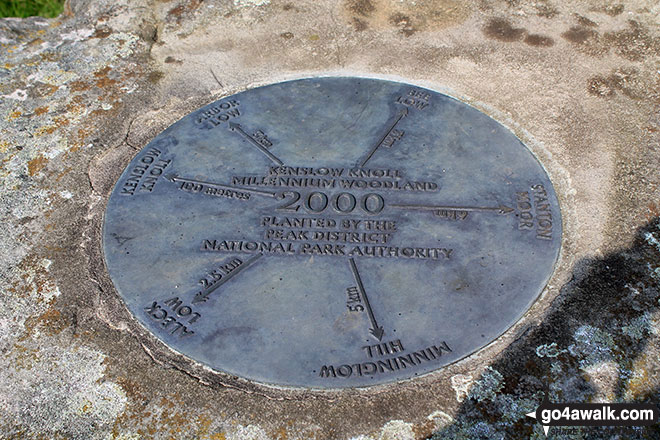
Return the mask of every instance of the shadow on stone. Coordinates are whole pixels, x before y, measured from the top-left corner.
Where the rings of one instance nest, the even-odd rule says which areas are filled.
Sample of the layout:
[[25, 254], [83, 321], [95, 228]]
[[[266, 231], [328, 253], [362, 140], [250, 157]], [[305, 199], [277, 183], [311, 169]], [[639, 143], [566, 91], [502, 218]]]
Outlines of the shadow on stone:
[[[551, 402], [658, 402], [660, 395], [660, 382], [657, 363], [660, 337], [660, 291], [660, 220], [656, 218], [639, 230], [631, 247], [598, 259], [582, 261], [575, 266], [572, 280], [563, 287], [543, 322], [529, 330], [501, 354], [472, 385], [453, 422], [434, 434], [430, 439], [464, 438], [469, 439], [499, 439], [546, 438], [541, 425], [524, 415], [537, 409], [548, 389]], [[551, 427], [549, 435], [553, 438], [626, 439], [660, 438], [660, 425], [649, 427], [573, 427], [560, 430]]]

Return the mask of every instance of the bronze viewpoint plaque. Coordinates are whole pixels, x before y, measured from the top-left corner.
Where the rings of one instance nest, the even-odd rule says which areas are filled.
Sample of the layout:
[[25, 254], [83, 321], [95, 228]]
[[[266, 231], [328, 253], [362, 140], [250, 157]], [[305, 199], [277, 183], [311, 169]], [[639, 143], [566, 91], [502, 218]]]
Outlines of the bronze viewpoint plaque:
[[511, 132], [485, 114], [446, 95], [405, 83], [352, 77], [328, 77], [282, 82], [226, 97], [193, 112], [164, 131], [138, 153], [120, 177], [108, 202], [103, 233], [105, 258], [111, 279], [128, 307], [143, 325], [174, 349], [218, 371], [266, 384], [310, 388], [360, 387], [413, 378], [460, 359], [493, 341], [521, 317], [542, 291], [553, 270], [561, 243], [561, 218], [556, 196], [546, 172], [529, 150]]

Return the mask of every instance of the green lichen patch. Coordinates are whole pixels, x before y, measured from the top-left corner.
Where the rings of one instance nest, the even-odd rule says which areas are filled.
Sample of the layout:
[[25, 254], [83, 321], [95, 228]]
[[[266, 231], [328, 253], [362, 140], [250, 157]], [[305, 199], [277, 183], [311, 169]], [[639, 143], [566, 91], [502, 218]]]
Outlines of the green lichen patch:
[[[585, 262], [577, 266], [574, 280], [566, 285], [542, 323], [502, 353], [472, 386], [453, 423], [437, 432], [433, 439], [450, 438], [544, 438], [539, 424], [524, 415], [539, 406], [545, 395], [553, 402], [589, 402], [601, 399], [612, 401], [654, 402], [660, 398], [660, 387], [655, 377], [658, 373], [653, 357], [658, 355], [657, 341], [660, 288], [655, 272], [660, 266], [660, 250], [656, 244], [660, 236], [660, 229], [656, 218], [639, 230], [632, 246], [619, 252]], [[562, 438], [610, 439], [619, 434], [623, 438], [657, 438], [660, 431], [657, 426], [644, 428], [580, 428]]]

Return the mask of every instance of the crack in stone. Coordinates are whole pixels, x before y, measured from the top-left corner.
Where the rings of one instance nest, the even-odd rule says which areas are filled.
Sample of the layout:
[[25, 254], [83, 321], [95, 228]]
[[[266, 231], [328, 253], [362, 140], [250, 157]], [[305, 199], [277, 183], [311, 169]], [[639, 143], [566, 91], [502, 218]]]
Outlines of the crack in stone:
[[124, 143], [136, 151], [138, 151], [141, 149], [136, 146], [132, 145], [128, 140], [130, 135], [131, 129], [133, 124], [137, 118], [138, 117], [135, 117], [129, 122], [125, 137], [124, 138]]
[[221, 83], [214, 72], [212, 68], [209, 68], [211, 74], [217, 83], [221, 88], [224, 88], [223, 84]]

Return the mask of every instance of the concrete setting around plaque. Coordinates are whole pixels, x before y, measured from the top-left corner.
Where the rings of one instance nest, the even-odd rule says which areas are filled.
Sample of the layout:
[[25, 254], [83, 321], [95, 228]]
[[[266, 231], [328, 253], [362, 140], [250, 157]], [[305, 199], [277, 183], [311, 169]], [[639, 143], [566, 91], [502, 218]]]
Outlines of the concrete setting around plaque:
[[[528, 417], [548, 393], [552, 402], [657, 402], [659, 398], [660, 200], [658, 190], [660, 11], [656, 1], [434, 1], [362, 0], [328, 1], [242, 0], [226, 1], [71, 0], [60, 18], [0, 19], [0, 202], [2, 218], [0, 229], [0, 438], [348, 439], [545, 438], [542, 425]], [[239, 115], [237, 123], [251, 140], [222, 121], [222, 145], [199, 145], [195, 158], [181, 159], [187, 143], [167, 137], [180, 119], [237, 94], [244, 97], [261, 86], [316, 77], [359, 77], [370, 83], [428, 90], [491, 123], [523, 151], [498, 162], [486, 155], [460, 166], [488, 169], [468, 181], [423, 175], [439, 165], [414, 155], [406, 141], [420, 135], [412, 113], [395, 126], [406, 132], [388, 148], [378, 147], [368, 165], [401, 170], [415, 180], [439, 183], [439, 190], [423, 194], [444, 205], [443, 190], [462, 183], [446, 206], [512, 207], [516, 212], [488, 217], [485, 212], [470, 212], [464, 221], [441, 218], [430, 212], [404, 212], [399, 239], [423, 237], [421, 228], [460, 229], [462, 240], [471, 240], [470, 226], [516, 233], [518, 176], [527, 172], [554, 187], [561, 244], [555, 267], [502, 253], [516, 273], [528, 265], [537, 284], [510, 291], [528, 292], [527, 305], [511, 304], [508, 317], [484, 307], [466, 320], [454, 309], [445, 317], [459, 326], [499, 322], [482, 346], [473, 343], [448, 363], [366, 387], [329, 387], [293, 374], [268, 377], [230, 363], [210, 366], [215, 353], [199, 347], [194, 354], [163, 336], [143, 308], [170, 299], [167, 279], [180, 280], [188, 300], [200, 293], [189, 265], [201, 256], [177, 252], [193, 230], [177, 224], [226, 220], [237, 230], [264, 234], [254, 219], [272, 213], [270, 204], [254, 205], [178, 189], [176, 178], [199, 180], [261, 175], [274, 162], [255, 142], [289, 166], [293, 151], [308, 150], [336, 164], [365, 160], [347, 146], [353, 138], [364, 153], [396, 121], [398, 103], [385, 110], [366, 104], [364, 116], [327, 107], [327, 124], [316, 122], [311, 129], [328, 136], [314, 145], [302, 122], [318, 104], [313, 99], [269, 105], [270, 113]], [[277, 274], [294, 261], [264, 255], [209, 295], [201, 320], [219, 323], [223, 298], [242, 313], [262, 310], [265, 326], [286, 323], [291, 344], [262, 345], [261, 365], [290, 356], [293, 364], [310, 337], [346, 335], [310, 312], [313, 305], [274, 302], [255, 286], [247, 288], [261, 295], [255, 304], [229, 288], [268, 276], [265, 288], [292, 282]], [[173, 162], [154, 188], [177, 218], [162, 241], [157, 238], [139, 248], [149, 258], [113, 262], [104, 246], [113, 241], [130, 253], [132, 235], [103, 227], [150, 228], [154, 200], [144, 198], [118, 216], [112, 188], [130, 188], [123, 176], [155, 145]], [[389, 318], [403, 301], [382, 302], [371, 285], [392, 285], [385, 260], [353, 259], [384, 340], [405, 321]], [[336, 256], [314, 256], [314, 264], [333, 265], [330, 275], [302, 266], [293, 270], [309, 287], [337, 284], [338, 307], [346, 308], [348, 287], [357, 287], [351, 263]], [[578, 428], [565, 438], [658, 438], [658, 426], [645, 428]], [[419, 297], [414, 315], [417, 336], [426, 324], [442, 326], [436, 297]], [[350, 331], [378, 346], [369, 317], [361, 312]], [[232, 323], [233, 349], [256, 343]], [[230, 165], [232, 147], [251, 153], [249, 165]], [[485, 286], [497, 284], [502, 272], [484, 269], [479, 275]], [[338, 367], [329, 348], [322, 339], [314, 350]], [[509, 191], [505, 172], [490, 170], [490, 160], [513, 170]], [[423, 132], [442, 132], [442, 121], [425, 121]], [[489, 245], [501, 250], [520, 242], [504, 239]], [[447, 287], [442, 280], [428, 288], [443, 294]], [[214, 147], [223, 152], [222, 163], [213, 162]], [[457, 241], [453, 252], [476, 248]], [[421, 271], [413, 259], [400, 264]], [[442, 276], [462, 276], [446, 267]], [[479, 292], [497, 296], [496, 286]], [[396, 204], [409, 204], [397, 191]], [[320, 326], [311, 336], [301, 329]], [[230, 234], [218, 225], [218, 237]], [[295, 326], [305, 316], [307, 326]]]

